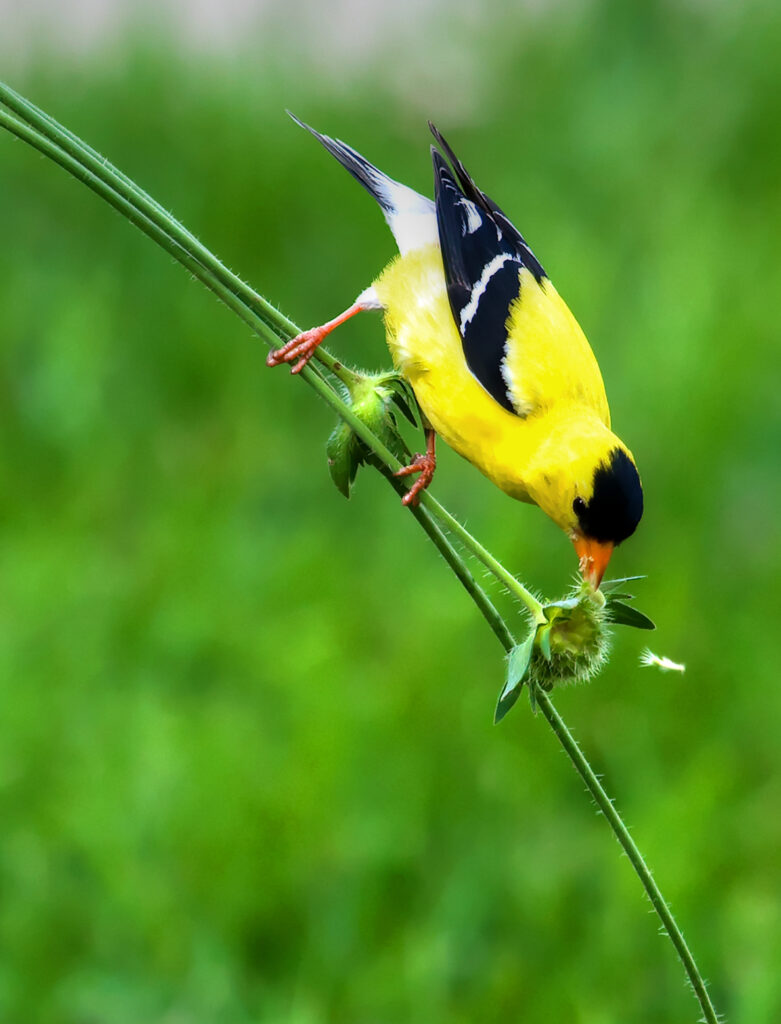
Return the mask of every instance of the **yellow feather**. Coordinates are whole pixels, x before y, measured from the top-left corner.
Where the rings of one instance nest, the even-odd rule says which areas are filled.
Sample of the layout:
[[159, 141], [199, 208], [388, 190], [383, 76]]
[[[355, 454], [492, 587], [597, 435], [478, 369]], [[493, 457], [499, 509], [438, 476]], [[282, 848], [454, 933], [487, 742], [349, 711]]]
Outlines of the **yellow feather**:
[[606, 426], [610, 427], [610, 414], [600, 370], [583, 331], [549, 279], [540, 284], [525, 267], [520, 273], [520, 297], [510, 308], [506, 362], [506, 373], [512, 383], [511, 390], [515, 408], [532, 412], [549, 409], [563, 402], [578, 404], [590, 409]]
[[506, 370], [512, 399], [524, 416], [508, 412], [486, 391], [469, 370], [447, 296], [441, 254], [436, 244], [395, 257], [373, 284], [384, 310], [387, 340], [395, 365], [411, 383], [426, 419], [447, 444], [471, 462], [506, 493], [518, 499], [537, 503], [569, 533], [576, 527], [571, 504], [577, 493], [588, 500], [592, 490], [594, 469], [616, 447], [626, 448], [609, 429], [609, 412], [599, 368], [580, 327], [549, 280], [541, 287], [527, 270], [521, 270], [520, 297], [510, 308]]

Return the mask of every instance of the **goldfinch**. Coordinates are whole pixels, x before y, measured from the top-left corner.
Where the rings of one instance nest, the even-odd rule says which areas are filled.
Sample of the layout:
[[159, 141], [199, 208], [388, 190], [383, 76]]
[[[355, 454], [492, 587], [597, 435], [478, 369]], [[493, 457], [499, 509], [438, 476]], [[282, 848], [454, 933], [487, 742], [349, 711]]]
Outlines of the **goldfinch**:
[[643, 512], [643, 491], [632, 453], [610, 429], [610, 414], [599, 367], [583, 332], [517, 228], [488, 196], [479, 190], [442, 135], [430, 124], [437, 146], [431, 146], [434, 174], [434, 202], [388, 177], [348, 145], [320, 133], [294, 118], [316, 138], [379, 203], [400, 252], [348, 309], [324, 325], [308, 330], [268, 356], [269, 366], [289, 363], [299, 373], [328, 332], [363, 310], [383, 310], [388, 344], [395, 366], [411, 384], [425, 419], [428, 449], [398, 474], [420, 474], [403, 500], [413, 504], [433, 477], [437, 434], [511, 497], [538, 505], [572, 539], [583, 574], [598, 587], [614, 547], [634, 533]]

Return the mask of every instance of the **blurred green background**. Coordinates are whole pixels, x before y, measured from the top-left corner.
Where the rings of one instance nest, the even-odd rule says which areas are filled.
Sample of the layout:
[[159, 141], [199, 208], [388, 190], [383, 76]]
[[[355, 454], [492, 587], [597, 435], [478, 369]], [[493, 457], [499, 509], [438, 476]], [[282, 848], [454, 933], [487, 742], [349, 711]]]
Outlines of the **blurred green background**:
[[[88, 1024], [231, 1022], [252, 1024], [695, 1021], [698, 1011], [634, 876], [547, 727], [523, 702], [498, 729], [490, 722], [504, 667], [497, 641], [386, 484], [365, 470], [348, 504], [330, 483], [323, 452], [333, 416], [301, 383], [265, 369], [263, 345], [172, 261], [83, 188], [22, 144], [0, 137], [0, 417], [3, 439], [0, 556], [0, 1021]], [[781, 11], [768, 3], [586, 4], [400, 7], [331, 21], [327, 10], [296, 23], [293, 12], [216, 50], [140, 21], [81, 52], [33, 40], [5, 77], [123, 168], [300, 325], [318, 323], [344, 307], [395, 251], [378, 209], [342, 170], [282, 113], [285, 107], [354, 145], [394, 176], [430, 192], [427, 117], [435, 119], [479, 182], [518, 223], [584, 327], [600, 359], [617, 428], [637, 454], [648, 506], [640, 531], [613, 559], [617, 573], [648, 573], [639, 604], [658, 622], [652, 649], [688, 664], [684, 677], [638, 667], [644, 635], [622, 631], [609, 666], [590, 686], [558, 692], [556, 701], [634, 830], [729, 1020], [757, 1024], [781, 1020], [779, 658], [779, 326], [781, 202]], [[549, 597], [561, 594], [575, 566], [570, 546], [537, 510], [511, 502], [454, 455], [443, 451], [435, 491], [501, 559]], [[331, 346], [347, 360], [375, 368], [388, 363], [380, 322], [369, 317], [345, 325]]]

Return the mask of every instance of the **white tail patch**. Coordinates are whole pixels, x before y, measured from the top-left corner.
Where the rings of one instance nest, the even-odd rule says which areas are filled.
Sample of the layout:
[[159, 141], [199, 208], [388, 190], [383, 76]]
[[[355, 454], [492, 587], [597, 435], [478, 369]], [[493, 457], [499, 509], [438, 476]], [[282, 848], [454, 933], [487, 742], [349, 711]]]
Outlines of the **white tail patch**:
[[435, 205], [431, 200], [424, 197], [410, 188], [387, 178], [382, 184], [382, 192], [390, 208], [385, 214], [386, 220], [393, 234], [402, 255], [430, 244], [439, 242]]

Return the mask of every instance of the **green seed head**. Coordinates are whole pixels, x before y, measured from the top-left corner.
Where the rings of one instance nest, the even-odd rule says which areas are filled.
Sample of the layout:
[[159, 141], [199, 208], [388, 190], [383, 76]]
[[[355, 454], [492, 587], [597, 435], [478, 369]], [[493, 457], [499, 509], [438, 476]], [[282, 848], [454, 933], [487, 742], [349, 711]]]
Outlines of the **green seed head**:
[[530, 678], [546, 691], [564, 683], [583, 682], [592, 677], [604, 663], [609, 649], [610, 635], [605, 609], [605, 599], [601, 593], [584, 584], [580, 586], [570, 598], [545, 606], [546, 622], [538, 626], [529, 671]]

